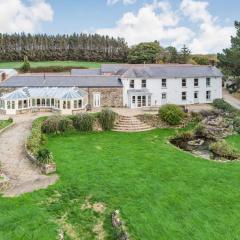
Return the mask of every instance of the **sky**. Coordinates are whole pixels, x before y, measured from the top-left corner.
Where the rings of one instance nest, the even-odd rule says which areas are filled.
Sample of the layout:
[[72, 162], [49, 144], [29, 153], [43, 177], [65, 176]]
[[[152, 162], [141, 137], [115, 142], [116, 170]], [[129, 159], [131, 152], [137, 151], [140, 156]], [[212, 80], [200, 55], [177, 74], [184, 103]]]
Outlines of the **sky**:
[[217, 53], [230, 46], [230, 37], [235, 34], [234, 21], [236, 20], [240, 21], [240, 0], [135, 0], [0, 0], [0, 32], [5, 33], [24, 32], [28, 33], [69, 34], [76, 32], [95, 33], [125, 38], [129, 46], [142, 42], [158, 40], [163, 47], [171, 45], [179, 49], [185, 44], [190, 48], [193, 53]]

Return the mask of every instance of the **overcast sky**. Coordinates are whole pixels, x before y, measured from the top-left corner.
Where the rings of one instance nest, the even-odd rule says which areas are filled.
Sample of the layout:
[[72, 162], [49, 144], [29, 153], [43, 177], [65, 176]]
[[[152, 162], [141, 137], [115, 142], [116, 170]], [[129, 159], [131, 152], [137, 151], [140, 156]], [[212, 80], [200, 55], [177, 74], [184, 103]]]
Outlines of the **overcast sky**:
[[80, 32], [106, 34], [116, 37], [124, 37], [130, 46], [139, 42], [159, 40], [162, 46], [172, 45], [181, 48], [183, 44], [187, 44], [193, 53], [216, 53], [229, 46], [230, 42], [230, 36], [235, 34], [235, 30], [233, 24], [235, 20], [240, 20], [240, 0], [145, 0], [45, 0], [0, 0], [0, 32], [5, 33], [21, 32], [40, 33], [38, 32], [51, 34]]

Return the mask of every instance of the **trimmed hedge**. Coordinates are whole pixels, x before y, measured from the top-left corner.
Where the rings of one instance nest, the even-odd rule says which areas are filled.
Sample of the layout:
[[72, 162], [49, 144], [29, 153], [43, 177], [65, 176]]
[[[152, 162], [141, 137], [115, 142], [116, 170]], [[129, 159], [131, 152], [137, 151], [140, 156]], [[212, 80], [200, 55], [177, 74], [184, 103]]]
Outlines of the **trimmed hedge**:
[[173, 104], [167, 104], [161, 107], [160, 106], [159, 113], [159, 117], [164, 121], [171, 125], [179, 125], [183, 120], [186, 116], [186, 115], [181, 107], [178, 106]]
[[45, 117], [41, 118], [40, 118], [34, 121], [32, 125], [32, 131], [30, 136], [28, 137], [26, 146], [29, 151], [35, 156], [37, 156], [38, 150], [39, 152], [41, 145], [46, 141], [46, 137], [42, 132], [41, 130], [42, 122], [47, 118]]

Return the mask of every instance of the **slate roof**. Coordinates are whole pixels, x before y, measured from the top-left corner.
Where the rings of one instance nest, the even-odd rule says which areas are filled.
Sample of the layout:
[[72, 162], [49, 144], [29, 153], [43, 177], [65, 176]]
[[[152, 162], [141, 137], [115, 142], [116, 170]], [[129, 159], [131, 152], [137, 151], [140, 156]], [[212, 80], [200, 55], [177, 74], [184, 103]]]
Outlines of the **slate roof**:
[[98, 69], [72, 69], [71, 71], [71, 75], [80, 76], [92, 76], [101, 75], [101, 70], [100, 68]]
[[206, 77], [222, 77], [223, 75], [219, 69], [215, 67], [211, 66], [179, 66], [175, 65], [177, 66], [158, 66], [136, 67], [132, 67], [127, 70], [121, 77], [126, 78], [154, 78], [158, 79], [167, 78], [185, 78]]
[[53, 98], [70, 100], [71, 99], [79, 99], [87, 95], [88, 94], [84, 91], [80, 89], [72, 87], [70, 88], [66, 88], [50, 87], [52, 88], [46, 87], [40, 88], [36, 87], [34, 88], [30, 88], [24, 87], [26, 88], [21, 88], [10, 93], [6, 94], [1, 97], [1, 99], [8, 100], [15, 100], [31, 98]]
[[44, 76], [13, 76], [13, 77], [0, 83], [0, 88], [9, 87], [79, 87], [83, 88], [87, 87], [91, 88], [96, 87], [96, 88], [101, 87], [123, 87], [121, 81], [118, 76]]

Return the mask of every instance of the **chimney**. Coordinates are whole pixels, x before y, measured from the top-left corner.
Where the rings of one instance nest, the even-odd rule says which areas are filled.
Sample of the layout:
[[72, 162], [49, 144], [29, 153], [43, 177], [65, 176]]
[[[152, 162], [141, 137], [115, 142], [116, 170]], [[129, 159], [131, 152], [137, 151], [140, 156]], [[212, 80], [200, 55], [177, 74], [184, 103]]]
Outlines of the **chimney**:
[[6, 81], [7, 76], [5, 72], [1, 72], [3, 73], [0, 73], [1, 74], [0, 77], [0, 82], [4, 81], [5, 79]]

